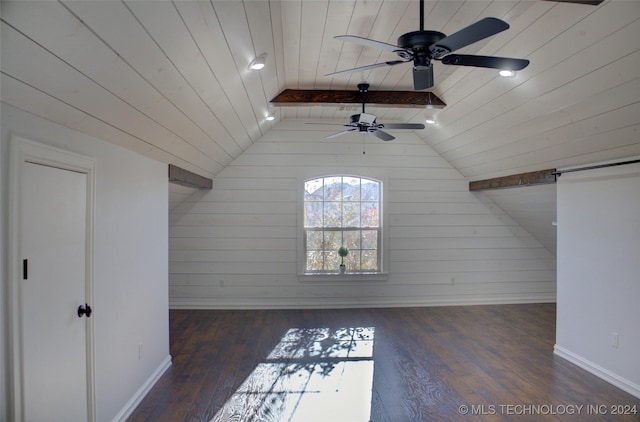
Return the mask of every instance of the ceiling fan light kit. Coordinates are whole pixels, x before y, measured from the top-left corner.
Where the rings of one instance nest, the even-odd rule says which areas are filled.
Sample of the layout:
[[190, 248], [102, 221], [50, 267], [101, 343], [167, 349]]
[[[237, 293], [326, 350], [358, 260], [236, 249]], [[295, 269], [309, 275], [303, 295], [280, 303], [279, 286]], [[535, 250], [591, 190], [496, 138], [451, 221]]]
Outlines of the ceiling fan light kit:
[[409, 62], [413, 62], [413, 82], [415, 90], [424, 90], [434, 86], [433, 59], [447, 65], [466, 66], [516, 71], [524, 69], [529, 63], [527, 59], [461, 54], [450, 54], [455, 51], [508, 29], [509, 25], [500, 19], [489, 17], [480, 20], [448, 36], [443, 33], [436, 31], [424, 30], [424, 0], [420, 0], [420, 30], [407, 33], [400, 36], [395, 45], [356, 36], [347, 35], [337, 36], [333, 38], [346, 42], [350, 42], [391, 52], [397, 54], [402, 60], [387, 61], [331, 73], [325, 76], [333, 76], [374, 69], [380, 67], [396, 65]]
[[513, 78], [516, 76], [516, 72], [511, 70], [500, 70], [499, 73], [500, 76], [504, 78]]

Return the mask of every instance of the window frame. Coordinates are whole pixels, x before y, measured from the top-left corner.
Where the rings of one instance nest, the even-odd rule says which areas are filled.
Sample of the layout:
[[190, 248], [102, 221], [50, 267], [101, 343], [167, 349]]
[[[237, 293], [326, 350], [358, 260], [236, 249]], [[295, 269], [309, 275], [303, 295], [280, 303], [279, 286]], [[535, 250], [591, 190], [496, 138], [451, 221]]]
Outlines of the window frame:
[[[298, 218], [297, 230], [298, 234], [298, 277], [300, 281], [345, 281], [358, 280], [385, 281], [389, 277], [386, 272], [387, 262], [387, 255], [386, 250], [387, 244], [386, 215], [387, 211], [386, 194], [387, 183], [379, 178], [364, 175], [347, 173], [327, 173], [305, 177], [300, 177], [298, 181]], [[306, 238], [308, 230], [304, 227], [305, 183], [315, 179], [331, 178], [334, 177], [348, 177], [369, 180], [379, 183], [378, 214], [379, 221], [378, 226], [370, 228], [361, 226], [350, 229], [359, 231], [364, 230], [377, 230], [377, 251], [378, 271], [350, 271], [345, 274], [340, 274], [338, 269], [313, 272], [306, 272]], [[326, 231], [331, 230], [342, 231], [351, 228], [325, 227], [318, 227], [310, 230]], [[369, 202], [365, 200], [360, 202]]]

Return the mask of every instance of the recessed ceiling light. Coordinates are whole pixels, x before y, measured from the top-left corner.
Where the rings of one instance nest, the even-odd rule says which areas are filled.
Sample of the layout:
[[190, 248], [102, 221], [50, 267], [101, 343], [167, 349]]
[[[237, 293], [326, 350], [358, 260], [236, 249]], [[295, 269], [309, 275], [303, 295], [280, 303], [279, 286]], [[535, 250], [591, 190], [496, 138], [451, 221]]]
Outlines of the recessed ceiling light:
[[275, 120], [275, 116], [273, 115], [267, 115], [265, 118], [266, 121], [271, 121]]
[[515, 76], [516, 72], [511, 70], [500, 70], [499, 73], [499, 75], [506, 78], [513, 77]]
[[265, 61], [268, 53], [264, 53], [254, 59], [249, 65], [249, 69], [254, 70], [260, 70], [264, 68], [265, 66]]
[[425, 123], [426, 123], [430, 125], [432, 125], [436, 123], [435, 119], [434, 119], [430, 117], [428, 117], [427, 119], [426, 117]]

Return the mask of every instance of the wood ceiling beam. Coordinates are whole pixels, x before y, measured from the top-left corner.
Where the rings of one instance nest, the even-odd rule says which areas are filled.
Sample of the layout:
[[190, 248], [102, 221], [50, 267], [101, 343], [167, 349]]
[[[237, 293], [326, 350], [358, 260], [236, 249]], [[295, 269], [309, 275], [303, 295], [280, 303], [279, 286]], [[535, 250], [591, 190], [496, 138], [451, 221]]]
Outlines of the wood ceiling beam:
[[[275, 106], [303, 106], [324, 105], [347, 104], [362, 104], [362, 98], [359, 91], [334, 90], [315, 90], [285, 89], [269, 102]], [[431, 92], [407, 91], [367, 91], [366, 96], [366, 104], [385, 107], [426, 108], [428, 105], [435, 109], [443, 109], [446, 105], [438, 96]]]
[[500, 177], [469, 182], [469, 191], [475, 191], [497, 189], [513, 187], [517, 187], [555, 183], [556, 181], [556, 169], [547, 169], [543, 170], [516, 174]]
[[169, 164], [169, 182], [192, 188], [203, 189], [212, 189], [213, 184], [212, 179], [202, 176], [171, 164]]

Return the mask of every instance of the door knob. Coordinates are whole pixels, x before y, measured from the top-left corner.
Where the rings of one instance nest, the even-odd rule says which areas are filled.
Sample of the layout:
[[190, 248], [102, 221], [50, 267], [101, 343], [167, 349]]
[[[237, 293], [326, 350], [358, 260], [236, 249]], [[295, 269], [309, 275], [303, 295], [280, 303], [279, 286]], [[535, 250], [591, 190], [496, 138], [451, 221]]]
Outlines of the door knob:
[[83, 305], [81, 305], [79, 306], [77, 311], [78, 317], [83, 317], [81, 316], [86, 315], [86, 317], [90, 317], [92, 312], [92, 308], [87, 304]]

